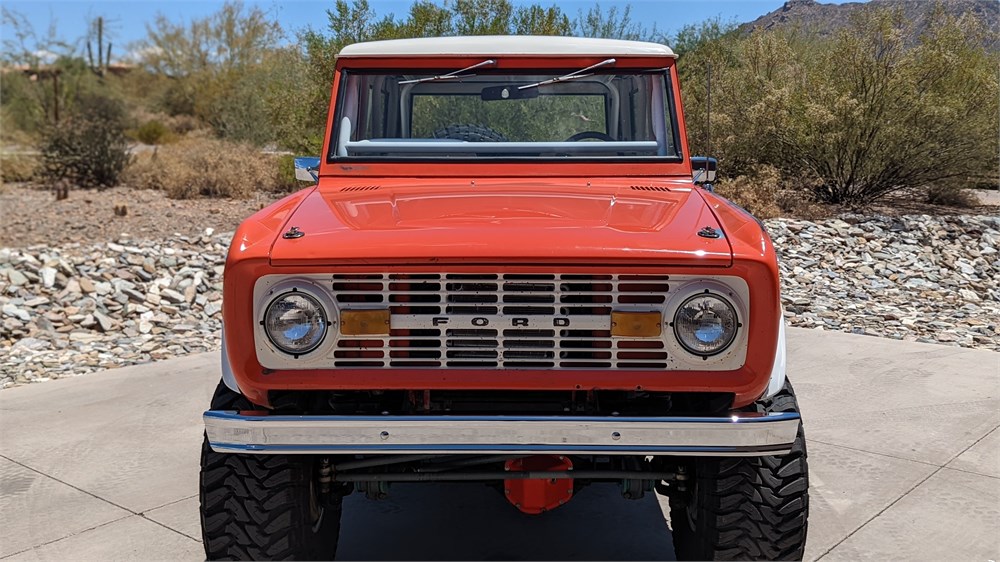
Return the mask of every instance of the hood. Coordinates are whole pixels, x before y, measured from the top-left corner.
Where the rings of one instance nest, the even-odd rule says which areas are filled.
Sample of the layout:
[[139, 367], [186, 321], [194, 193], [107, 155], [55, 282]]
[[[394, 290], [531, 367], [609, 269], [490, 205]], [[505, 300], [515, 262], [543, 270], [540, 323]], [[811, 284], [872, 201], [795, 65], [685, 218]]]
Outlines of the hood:
[[697, 235], [706, 226], [722, 233], [719, 223], [701, 196], [690, 188], [662, 185], [568, 185], [550, 181], [527, 181], [514, 184], [474, 182], [435, 184], [414, 180], [403, 186], [352, 186], [320, 185], [309, 194], [289, 219], [282, 232], [295, 228], [302, 234], [296, 238], [277, 237], [271, 252], [272, 265], [323, 265], [349, 262], [354, 264], [467, 262], [582, 263], [634, 262], [728, 267], [732, 263], [732, 252], [726, 237], [708, 238]]

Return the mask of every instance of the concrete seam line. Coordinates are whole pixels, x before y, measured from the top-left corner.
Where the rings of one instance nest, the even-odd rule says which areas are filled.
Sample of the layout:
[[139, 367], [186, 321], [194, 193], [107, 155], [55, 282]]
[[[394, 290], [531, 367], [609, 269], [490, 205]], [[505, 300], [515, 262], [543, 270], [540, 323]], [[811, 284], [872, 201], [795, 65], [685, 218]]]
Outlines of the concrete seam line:
[[0, 457], [31, 471], [60, 483], [76, 490], [94, 498], [126, 511], [134, 515], [141, 515], [139, 513], [101, 497], [91, 492], [47, 474], [39, 470], [20, 462], [10, 458], [4, 455], [0, 455]]
[[173, 528], [154, 519], [152, 519], [140, 513], [139, 517], [156, 524], [182, 536], [190, 539], [198, 544], [202, 544], [202, 539], [200, 538], [193, 537], [179, 530]]
[[1000, 480], [1000, 477], [981, 473], [969, 470], [951, 467], [946, 466], [942, 469], [977, 476], [984, 477], [997, 480]]
[[937, 468], [942, 468], [945, 466], [930, 462], [906, 458], [885, 453], [881, 453], [864, 449], [837, 444], [809, 438], [806, 442], [816, 443], [837, 448], [879, 456], [909, 462], [926, 465]]
[[191, 539], [200, 544], [203, 539], [196, 537], [194, 537], [182, 531], [173, 528], [149, 516], [149, 513], [187, 500], [199, 497], [198, 493], [176, 500], [148, 509], [141, 513], [136, 514], [145, 519]]
[[124, 510], [133, 515], [138, 516], [184, 537], [200, 542], [202, 541], [193, 538], [186, 534], [171, 528], [157, 521], [145, 517], [142, 512], [137, 512], [133, 510], [101, 497], [97, 495], [31, 467], [1, 454], [0, 457], [33, 472], [60, 483], [80, 492], [118, 508]]
[[0, 560], [5, 560], [12, 557], [70, 538], [80, 535], [85, 533], [129, 518], [134, 516], [134, 514], [128, 514], [112, 520], [54, 539], [30, 547], [4, 556]]
[[195, 498], [199, 496], [199, 494], [193, 494], [188, 496], [159, 505], [145, 510], [138, 515], [143, 515], [148, 513], [162, 508], [167, 507], [180, 502]]
[[941, 466], [937, 468], [931, 473], [898, 497], [877, 513], [852, 531], [845, 537], [829, 548], [822, 554], [814, 560], [819, 561], [840, 545], [849, 539], [860, 530], [877, 518], [931, 478], [945, 468], [945, 466], [973, 447], [998, 429], [1000, 425], [987, 432], [974, 442], [952, 457]]

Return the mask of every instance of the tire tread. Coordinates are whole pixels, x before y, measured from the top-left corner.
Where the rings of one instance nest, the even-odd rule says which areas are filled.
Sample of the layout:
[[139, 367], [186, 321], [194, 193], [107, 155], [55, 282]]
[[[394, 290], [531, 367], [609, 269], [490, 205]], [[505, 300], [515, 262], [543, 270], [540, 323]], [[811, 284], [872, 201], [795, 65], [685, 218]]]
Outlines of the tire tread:
[[[324, 523], [318, 534], [314, 533], [308, 520], [308, 504], [310, 492], [311, 464], [308, 458], [285, 455], [253, 455], [218, 453], [212, 450], [206, 437], [203, 441], [201, 457], [200, 504], [203, 541], [207, 560], [271, 560], [328, 559], [334, 556], [340, 525], [340, 502], [325, 506]], [[254, 409], [254, 404], [220, 384], [211, 403], [213, 409]]]
[[[695, 530], [688, 524], [687, 507], [671, 500], [671, 520], [674, 531], [674, 545], [679, 559], [702, 560], [794, 560], [803, 558], [808, 522], [808, 468], [804, 432], [800, 423], [796, 441], [788, 455], [752, 458], [705, 458], [696, 460], [697, 518], [704, 519]], [[764, 412], [797, 412], [798, 408], [790, 382], [774, 398], [756, 403], [756, 410]]]

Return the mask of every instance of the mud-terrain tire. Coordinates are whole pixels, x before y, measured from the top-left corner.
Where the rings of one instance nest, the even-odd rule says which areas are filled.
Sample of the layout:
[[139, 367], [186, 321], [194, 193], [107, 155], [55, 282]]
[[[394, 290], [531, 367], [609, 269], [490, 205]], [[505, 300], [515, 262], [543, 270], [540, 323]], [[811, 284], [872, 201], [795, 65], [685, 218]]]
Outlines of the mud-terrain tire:
[[[338, 539], [342, 509], [340, 496], [335, 496], [319, 509], [317, 497], [314, 493], [315, 459], [304, 455], [252, 455], [215, 453], [205, 438], [201, 458], [200, 495], [202, 534], [207, 560], [328, 560], [334, 557]], [[244, 397], [220, 384], [212, 401], [212, 409], [256, 409]]]
[[[692, 497], [687, 501], [671, 496], [671, 523], [676, 554], [679, 560], [799, 560], [803, 559], [808, 517], [808, 469], [804, 432], [801, 423], [791, 453], [781, 456], [730, 458], [699, 458], [694, 463]], [[784, 388], [771, 399], [760, 401], [747, 409], [763, 412], [799, 412], [792, 386], [786, 381]]]
[[507, 142], [508, 140], [504, 135], [494, 130], [484, 126], [476, 125], [454, 125], [435, 130], [433, 134], [436, 139], [449, 139], [460, 140], [470, 142]]

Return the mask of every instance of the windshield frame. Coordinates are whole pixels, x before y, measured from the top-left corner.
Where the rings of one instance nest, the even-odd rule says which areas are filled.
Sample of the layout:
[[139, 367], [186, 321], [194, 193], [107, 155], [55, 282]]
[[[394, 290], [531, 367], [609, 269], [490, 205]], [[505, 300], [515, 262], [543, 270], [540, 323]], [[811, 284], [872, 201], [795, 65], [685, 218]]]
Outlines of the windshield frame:
[[[438, 65], [411, 67], [362, 65], [338, 69], [332, 115], [325, 140], [326, 148], [324, 162], [347, 169], [357, 164], [439, 165], [504, 164], [567, 164], [572, 165], [589, 164], [642, 164], [649, 165], [686, 163], [685, 142], [678, 104], [679, 97], [674, 76], [673, 60], [654, 59], [655, 64], [639, 66], [632, 65], [593, 69], [598, 73], [608, 75], [650, 74], [663, 76], [663, 91], [665, 131], [674, 150], [674, 154], [633, 156], [603, 155], [555, 155], [551, 156], [497, 155], [474, 154], [467, 156], [444, 155], [440, 156], [370, 155], [341, 156], [337, 154], [338, 138], [345, 111], [349, 76], [354, 74], [369, 75], [390, 75], [417, 74], [431, 76], [454, 71], [455, 67], [446, 66], [448, 60], [440, 59]], [[501, 68], [496, 65], [478, 74], [541, 74], [559, 76], [579, 71], [580, 66], [574, 66], [576, 59], [562, 58], [559, 65], [523, 65]]]

